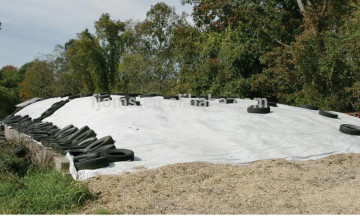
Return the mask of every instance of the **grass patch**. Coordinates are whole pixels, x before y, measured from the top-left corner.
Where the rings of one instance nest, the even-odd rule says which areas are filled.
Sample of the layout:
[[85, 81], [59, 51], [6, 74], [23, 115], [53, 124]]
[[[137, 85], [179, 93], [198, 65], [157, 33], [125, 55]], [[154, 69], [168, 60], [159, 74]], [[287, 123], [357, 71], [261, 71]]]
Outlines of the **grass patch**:
[[0, 153], [0, 214], [65, 214], [77, 212], [86, 200], [92, 199], [92, 195], [86, 186], [79, 182], [74, 181], [70, 176], [65, 176], [50, 167], [40, 167], [29, 163], [29, 159], [25, 158], [17, 158], [13, 155], [4, 152], [9, 152], [2, 149]]

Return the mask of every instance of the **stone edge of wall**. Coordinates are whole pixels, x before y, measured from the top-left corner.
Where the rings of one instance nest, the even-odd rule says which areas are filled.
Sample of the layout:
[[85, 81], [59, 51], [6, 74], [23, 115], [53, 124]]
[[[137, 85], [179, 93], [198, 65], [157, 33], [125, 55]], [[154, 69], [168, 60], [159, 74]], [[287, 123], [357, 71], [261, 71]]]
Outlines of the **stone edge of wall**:
[[65, 157], [59, 154], [53, 152], [51, 148], [42, 146], [41, 144], [35, 141], [30, 137], [17, 131], [17, 130], [5, 125], [5, 129], [4, 134], [5, 134], [5, 138], [9, 140], [16, 139], [14, 140], [19, 140], [29, 149], [30, 153], [31, 162], [44, 165], [53, 162], [55, 163], [55, 169], [66, 174], [70, 174], [69, 171], [69, 164], [70, 164], [69, 160]]

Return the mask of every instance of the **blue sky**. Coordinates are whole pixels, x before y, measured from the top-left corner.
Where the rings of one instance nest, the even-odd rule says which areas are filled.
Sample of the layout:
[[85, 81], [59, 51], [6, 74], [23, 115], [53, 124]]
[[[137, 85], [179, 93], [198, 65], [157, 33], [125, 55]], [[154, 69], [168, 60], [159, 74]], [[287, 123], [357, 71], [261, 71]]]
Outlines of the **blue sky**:
[[[2, 25], [0, 32], [0, 68], [6, 65], [11, 65], [20, 66], [27, 62], [31, 61], [42, 54], [46, 54], [51, 53], [57, 43], [62, 45], [71, 38], [75, 38], [76, 34], [87, 28], [94, 33], [93, 23], [100, 18], [102, 13], [109, 13], [112, 19], [116, 19], [124, 21], [130, 19], [139, 20], [143, 20], [151, 6], [161, 0], [2, 0], [0, 10], [0, 21]], [[176, 8], [179, 15], [183, 10], [190, 14], [192, 9], [190, 5], [181, 5], [180, 0], [162, 0], [167, 4]]]

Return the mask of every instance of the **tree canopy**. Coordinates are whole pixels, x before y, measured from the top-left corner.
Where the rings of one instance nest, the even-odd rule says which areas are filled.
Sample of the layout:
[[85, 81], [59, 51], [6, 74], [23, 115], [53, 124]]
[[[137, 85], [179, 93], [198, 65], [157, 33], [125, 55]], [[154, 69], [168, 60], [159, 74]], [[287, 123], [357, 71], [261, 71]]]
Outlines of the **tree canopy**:
[[266, 97], [288, 104], [311, 103], [325, 109], [340, 111], [354, 111], [360, 109], [360, 13], [358, 0], [266, 0], [181, 0], [182, 3], [192, 5], [193, 9], [191, 16], [193, 23], [189, 22], [187, 14], [177, 14], [175, 9], [162, 2], [152, 5], [143, 21], [124, 20], [113, 20], [109, 14], [104, 13], [94, 24], [95, 33], [86, 29], [63, 45], [56, 46], [54, 53], [28, 63], [18, 69], [4, 66], [0, 74], [0, 88], [2, 92], [12, 89], [2, 100], [24, 100], [35, 96], [48, 97], [69, 93], [90, 93], [108, 91], [173, 94], [180, 93], [205, 94], [239, 97]]

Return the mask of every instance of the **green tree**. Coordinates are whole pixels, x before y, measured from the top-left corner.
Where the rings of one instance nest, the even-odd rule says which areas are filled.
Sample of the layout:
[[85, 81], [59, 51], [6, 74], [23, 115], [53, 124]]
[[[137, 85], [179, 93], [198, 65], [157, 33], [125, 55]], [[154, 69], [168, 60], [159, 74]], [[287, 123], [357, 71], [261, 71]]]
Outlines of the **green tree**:
[[102, 52], [98, 39], [93, 35], [86, 29], [78, 35], [78, 39], [74, 40], [70, 40], [65, 46], [65, 55], [70, 67], [71, 71], [64, 73], [65, 76], [71, 76], [78, 81], [78, 92], [84, 92], [91, 93], [99, 91], [109, 91], [108, 79], [108, 75], [106, 65], [106, 60]]
[[[149, 91], [165, 93], [171, 89], [178, 76], [178, 71], [172, 48], [172, 44], [170, 42], [175, 26], [185, 24], [185, 15], [180, 16], [175, 13], [175, 9], [163, 3], [158, 3], [153, 5], [147, 13], [146, 19], [142, 22], [136, 23], [133, 28], [129, 29], [125, 32], [128, 43], [126, 44], [132, 48], [125, 48], [130, 51], [128, 52], [134, 55], [131, 61], [135, 61], [141, 59], [149, 64], [145, 71], [139, 71], [139, 74], [147, 74], [146, 77], [150, 76], [153, 78], [144, 80], [146, 82], [152, 82], [148, 84], [144, 84]], [[133, 82], [136, 86], [137, 80], [132, 80], [135, 76], [130, 77], [126, 75], [126, 68], [132, 68], [132, 66], [126, 65], [130, 60], [130, 56], [127, 54], [127, 61], [122, 61], [119, 67], [119, 76], [125, 79], [131, 79], [123, 82], [129, 87]], [[143, 68], [141, 63], [138, 68]], [[141, 75], [135, 77], [145, 77]]]
[[122, 34], [125, 29], [125, 23], [119, 21], [111, 20], [109, 14], [102, 14], [99, 20], [95, 22], [96, 35], [99, 42], [101, 44], [100, 49], [102, 50], [106, 65], [108, 81], [109, 85], [109, 89], [119, 89], [119, 86], [115, 86], [118, 81], [119, 83], [119, 78], [115, 76], [121, 56], [123, 52], [124, 48], [124, 40]]
[[23, 81], [19, 85], [19, 96], [22, 101], [30, 99], [36, 97], [49, 97], [54, 96], [54, 85], [53, 87], [54, 79], [54, 74], [50, 66], [47, 62], [38, 60], [34, 60], [30, 69], [25, 72], [25, 76]]
[[0, 110], [0, 118], [3, 118], [8, 115], [15, 110], [15, 106], [19, 101], [17, 94], [18, 96], [18, 83], [21, 82], [22, 78], [21, 74], [17, 68], [9, 65], [10, 66], [4, 66], [0, 71], [0, 105], [1, 103]]

